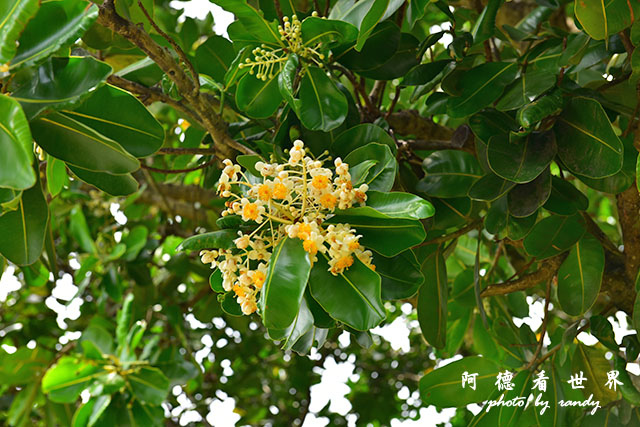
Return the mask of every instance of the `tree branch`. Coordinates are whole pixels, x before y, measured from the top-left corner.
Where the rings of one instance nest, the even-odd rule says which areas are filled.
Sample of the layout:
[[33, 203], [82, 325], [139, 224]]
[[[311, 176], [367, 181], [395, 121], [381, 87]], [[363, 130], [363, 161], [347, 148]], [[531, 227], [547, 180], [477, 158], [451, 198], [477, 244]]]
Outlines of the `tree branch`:
[[464, 227], [452, 233], [435, 238], [417, 245], [418, 247], [423, 246], [434, 244], [438, 244], [443, 243], [461, 236], [465, 234], [474, 229], [478, 228], [478, 226], [482, 224], [482, 220], [475, 220]]
[[394, 130], [396, 134], [405, 136], [414, 135], [417, 139], [432, 140], [450, 140], [454, 132], [451, 129], [441, 126], [435, 123], [430, 119], [420, 116], [416, 110], [402, 110], [390, 115], [387, 120], [389, 124]]
[[141, 27], [123, 18], [116, 12], [113, 0], [105, 0], [103, 4], [98, 6], [99, 10], [98, 22], [105, 27], [126, 38], [147, 54], [176, 85], [178, 91], [185, 99], [193, 110], [199, 115], [206, 130], [210, 134], [221, 157], [232, 157], [232, 149], [247, 154], [255, 154], [254, 151], [232, 139], [226, 132], [226, 124], [222, 118], [214, 112], [214, 109], [207, 97], [202, 95], [197, 89], [197, 85], [174, 59], [170, 52], [156, 43]]
[[629, 188], [616, 196], [619, 222], [622, 230], [622, 235], [624, 247], [625, 269], [627, 277], [631, 282], [635, 281], [640, 265], [640, 195], [635, 185], [633, 185]]
[[517, 279], [511, 280], [504, 283], [490, 285], [481, 292], [481, 297], [485, 297], [506, 294], [531, 288], [544, 281], [551, 280], [568, 254], [565, 252], [543, 261], [539, 269], [532, 273], [523, 276]]

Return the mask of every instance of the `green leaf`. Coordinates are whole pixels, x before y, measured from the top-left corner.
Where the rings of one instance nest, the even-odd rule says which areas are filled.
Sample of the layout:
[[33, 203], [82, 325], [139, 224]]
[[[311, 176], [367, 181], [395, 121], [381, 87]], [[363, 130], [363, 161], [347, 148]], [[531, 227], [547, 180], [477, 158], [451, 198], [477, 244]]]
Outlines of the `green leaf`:
[[327, 224], [346, 223], [355, 228], [358, 234], [363, 235], [359, 241], [363, 245], [389, 257], [394, 256], [422, 242], [426, 236], [422, 223], [418, 220], [389, 218], [379, 218], [352, 213], [350, 210], [345, 210], [326, 221]]
[[318, 17], [309, 16], [302, 21], [301, 28], [301, 32], [303, 43], [307, 46], [312, 47], [319, 43], [328, 46], [339, 44], [346, 44], [355, 41], [358, 36], [358, 28], [351, 24], [340, 20], [326, 19]]
[[598, 240], [588, 234], [580, 240], [574, 246], [558, 271], [558, 300], [563, 311], [572, 316], [578, 316], [584, 314], [594, 303], [600, 290], [604, 269], [604, 251]]
[[[510, 401], [515, 398], [527, 396], [527, 394], [531, 389], [533, 372], [530, 370], [523, 370], [516, 374], [512, 381], [513, 383], [513, 390], [507, 390], [504, 396], [504, 401]], [[508, 406], [501, 406], [498, 410], [498, 422], [500, 426], [510, 427], [517, 423], [523, 413], [523, 409], [516, 405]]]
[[[20, 190], [32, 187], [37, 182], [33, 167], [33, 144], [28, 122], [22, 109], [18, 102], [4, 95], [0, 95], [0, 153], [0, 187]], [[1, 36], [2, 26], [0, 26], [0, 38]]]
[[273, 340], [280, 341], [283, 349], [286, 350], [290, 350], [303, 335], [313, 328], [314, 324], [314, 318], [308, 306], [305, 298], [303, 298], [300, 303], [299, 309], [292, 323], [285, 329], [272, 329], [268, 330], [269, 337]]
[[[471, 403], [478, 403], [488, 399], [494, 389], [496, 377], [500, 369], [495, 363], [487, 358], [476, 356], [470, 356], [446, 365], [430, 372], [421, 378], [419, 383], [421, 398], [426, 405], [435, 405], [439, 407], [449, 407], [453, 404], [458, 407], [463, 407]], [[477, 373], [475, 390], [471, 389], [467, 384], [463, 389], [461, 379], [464, 372], [471, 374]]]
[[420, 197], [409, 193], [395, 192], [385, 193], [371, 190], [367, 192], [367, 199], [366, 206], [362, 207], [356, 207], [341, 211], [341, 210], [336, 211], [337, 215], [348, 211], [353, 214], [381, 218], [423, 219], [433, 216], [435, 212], [433, 205]]
[[518, 183], [526, 183], [532, 181], [544, 171], [552, 161], [555, 156], [557, 149], [554, 134], [550, 132], [533, 132], [525, 137], [511, 142], [507, 135], [502, 134], [491, 137], [488, 144], [487, 155], [489, 165], [494, 173], [503, 178]]
[[611, 370], [610, 362], [605, 357], [605, 353], [593, 347], [589, 347], [579, 342], [573, 357], [572, 370], [574, 372], [584, 371], [584, 375], [587, 379], [583, 392], [588, 396], [593, 393], [593, 399], [600, 401], [601, 406], [606, 405], [618, 398], [618, 394], [613, 390], [606, 387], [607, 377], [607, 372]]
[[456, 150], [440, 150], [426, 157], [423, 162], [423, 168], [426, 172], [425, 178], [418, 182], [416, 189], [434, 197], [447, 198], [466, 196], [470, 188], [476, 181], [482, 177], [482, 172], [479, 164], [475, 157], [469, 153]]
[[513, 188], [507, 195], [509, 212], [513, 216], [519, 218], [527, 217], [534, 214], [538, 208], [545, 204], [550, 196], [552, 184], [551, 183], [551, 177], [549, 167], [536, 178], [532, 181], [525, 184], [520, 184]]
[[335, 276], [329, 272], [329, 266], [325, 255], [320, 254], [312, 269], [309, 282], [311, 294], [314, 298], [331, 317], [357, 330], [365, 331], [379, 325], [385, 318], [385, 310], [381, 298], [381, 277], [355, 257], [353, 265], [339, 275]]
[[67, 180], [67, 174], [65, 164], [64, 162], [55, 158], [51, 156], [47, 156], [46, 179], [47, 184], [47, 188], [50, 194], [54, 197], [59, 194]]
[[34, 402], [39, 394], [38, 382], [32, 382], [15, 394], [8, 411], [6, 420], [10, 426], [22, 426], [27, 425], [34, 407]]
[[229, 249], [236, 247], [233, 242], [237, 237], [237, 231], [226, 229], [192, 236], [186, 239], [178, 246], [177, 251], [188, 250], [216, 249], [220, 248]]
[[394, 54], [381, 65], [372, 69], [359, 71], [359, 74], [364, 77], [379, 80], [391, 80], [402, 77], [411, 69], [419, 63], [417, 58], [419, 43], [418, 39], [408, 33], [402, 33], [400, 39], [397, 49]]
[[469, 189], [468, 196], [474, 200], [491, 201], [495, 200], [501, 197], [516, 185], [514, 182], [506, 180], [492, 173], [490, 173], [477, 180]]
[[251, 74], [247, 73], [240, 80], [236, 92], [236, 101], [238, 108], [246, 113], [249, 117], [257, 119], [270, 117], [275, 112], [282, 101], [282, 97], [278, 87], [277, 74], [276, 74], [264, 81]]
[[584, 220], [581, 215], [576, 214], [571, 216], [561, 216], [553, 215], [542, 220], [536, 224], [524, 240], [523, 244], [526, 251], [529, 255], [541, 259], [557, 255], [567, 250], [581, 238], [585, 231], [585, 227]]
[[571, 215], [579, 211], [583, 211], [587, 209], [589, 204], [589, 201], [586, 196], [571, 183], [555, 176], [552, 179], [552, 190], [549, 198], [544, 205], [544, 208], [551, 212], [561, 215]]
[[359, 26], [359, 33], [357, 38], [356, 51], [360, 51], [375, 27], [382, 19], [389, 4], [390, 0], [366, 0], [365, 3], [370, 3], [367, 11]]
[[8, 63], [14, 56], [17, 50], [17, 41], [28, 22], [37, 12], [40, 5], [38, 0], [14, 0], [13, 2], [7, 1], [0, 5], [0, 65]]
[[19, 201], [17, 209], [6, 213], [0, 217], [0, 235], [13, 237], [0, 239], [0, 253], [14, 264], [21, 265], [28, 265], [34, 263], [41, 255], [43, 248], [49, 213], [48, 207], [41, 190], [40, 186], [37, 184], [31, 188], [23, 192], [22, 197]]
[[624, 0], [613, 0], [605, 2], [604, 0], [581, 0], [575, 2], [575, 15], [583, 28], [593, 39], [600, 40], [607, 39], [611, 35], [619, 32], [629, 27], [633, 22], [633, 17], [640, 15], [640, 5], [636, 2]]
[[271, 45], [282, 46], [276, 23], [270, 23], [265, 20], [261, 11], [255, 9], [244, 0], [213, 0], [213, 3], [217, 4], [226, 10], [233, 13], [237, 21], [231, 24], [228, 29], [229, 37], [236, 43], [244, 45], [248, 43], [263, 43]]
[[370, 168], [364, 181], [368, 185], [370, 190], [385, 192], [391, 190], [396, 176], [398, 164], [390, 148], [386, 145], [375, 143], [370, 143], [362, 147], [356, 149], [347, 155], [343, 160], [348, 164], [355, 165], [371, 159], [377, 160], [377, 163]]
[[383, 300], [398, 300], [412, 297], [418, 290], [424, 281], [424, 277], [421, 271], [421, 267], [417, 260], [413, 250], [408, 250], [390, 258], [382, 256], [376, 253], [373, 254], [373, 264], [376, 266], [375, 271], [381, 276], [381, 287], [382, 291], [381, 295]]
[[217, 35], [211, 35], [208, 39], [197, 48], [195, 54], [195, 64], [199, 73], [205, 74], [211, 76], [216, 82], [223, 83], [225, 75], [229, 69], [231, 64], [236, 56], [232, 43], [224, 37]]
[[[77, 178], [99, 189], [112, 196], [125, 196], [135, 193], [138, 189], [138, 183], [131, 174], [114, 175], [104, 172], [97, 172], [69, 165], [68, 166], [69, 168]], [[58, 160], [55, 160], [63, 165], [65, 164]]]
[[218, 301], [220, 302], [222, 310], [227, 314], [234, 316], [239, 317], [243, 316], [242, 308], [235, 298], [235, 294], [232, 290], [223, 294], [218, 295]]
[[73, 427], [90, 427], [96, 424], [96, 423], [105, 411], [111, 402], [111, 395], [100, 395], [102, 396], [93, 397], [84, 404], [78, 408], [74, 414], [72, 424]]
[[[389, 21], [384, 21], [376, 26], [360, 51], [355, 51], [355, 46], [349, 45], [345, 45], [332, 49], [336, 60], [354, 72], [359, 72], [372, 70], [383, 65], [397, 52], [401, 37], [401, 33], [398, 27], [393, 23]], [[358, 4], [364, 4], [367, 2], [358, 2]]]
[[532, 102], [534, 99], [554, 86], [556, 82], [556, 76], [543, 70], [533, 69], [524, 73], [507, 88], [503, 96], [497, 104], [496, 108], [501, 111], [507, 111], [520, 108]]
[[421, 261], [421, 268], [425, 281], [419, 290], [418, 295], [417, 310], [419, 323], [424, 337], [429, 344], [437, 348], [442, 348], [446, 345], [448, 288], [446, 265], [440, 247], [431, 253], [427, 255], [429, 248], [423, 247], [418, 250], [417, 255]]
[[479, 66], [465, 72], [466, 78], [462, 79], [459, 84], [460, 95], [449, 99], [447, 103], [448, 114], [452, 117], [458, 118], [468, 116], [477, 112], [497, 99], [501, 95], [504, 90], [505, 86], [514, 80], [517, 74], [518, 68], [516, 63], [498, 62], [491, 62]]
[[558, 120], [555, 127], [558, 155], [566, 167], [572, 172], [591, 178], [602, 178], [613, 175], [621, 170], [623, 163], [623, 145], [614, 130], [602, 106], [595, 99], [577, 97], [570, 100]]
[[307, 67], [300, 85], [299, 96], [301, 98], [294, 103], [296, 112], [304, 126], [310, 130], [319, 130], [327, 132], [336, 128], [345, 120], [347, 113], [347, 101], [345, 97], [332, 80], [327, 76], [325, 71], [317, 67]]
[[479, 44], [493, 36], [496, 26], [496, 16], [499, 8], [503, 4], [504, 0], [489, 0], [486, 6], [478, 18], [474, 27], [471, 33], [473, 37], [474, 44]]
[[139, 161], [128, 153], [117, 143], [63, 113], [53, 113], [31, 122], [31, 129], [35, 140], [47, 153], [74, 166], [94, 171], [116, 174], [125, 174], [137, 170], [139, 166]]
[[451, 61], [449, 60], [441, 60], [417, 65], [407, 72], [400, 83], [403, 86], [424, 85], [429, 83], [437, 77]]
[[144, 157], [155, 153], [162, 145], [164, 141], [164, 129], [142, 103], [125, 91], [110, 85], [105, 85], [97, 90], [77, 108], [72, 111], [63, 111], [66, 115], [84, 124], [105, 136], [117, 142], [127, 151], [136, 157]]
[[79, 359], [73, 356], [64, 356], [46, 372], [42, 380], [42, 391], [47, 394], [49, 399], [55, 402], [66, 403], [75, 402], [81, 393], [89, 384], [94, 379], [100, 376], [109, 373], [91, 361]]
[[298, 239], [284, 238], [274, 249], [270, 259], [265, 282], [260, 293], [259, 305], [264, 325], [269, 329], [286, 329], [293, 323], [300, 309], [301, 302], [309, 277], [311, 266], [309, 256], [303, 248], [302, 241]]
[[3, 385], [9, 386], [20, 385], [25, 385], [33, 382], [34, 378], [41, 375], [44, 370], [48, 368], [53, 359], [53, 355], [49, 351], [45, 350], [41, 347], [37, 347], [33, 350], [26, 347], [21, 347], [11, 354], [4, 352], [0, 352], [0, 376], [3, 380]]
[[151, 367], [143, 367], [136, 371], [126, 376], [126, 378], [131, 388], [132, 394], [141, 402], [156, 405], [160, 405], [166, 398], [169, 391], [170, 385], [169, 381], [160, 369]]
[[577, 178], [588, 186], [599, 191], [614, 194], [620, 193], [627, 189], [636, 182], [636, 176], [640, 180], [640, 162], [637, 161], [638, 157], [638, 152], [633, 145], [633, 137], [627, 137], [623, 142], [624, 149], [622, 169], [617, 173], [611, 176], [599, 179], [590, 178], [574, 173]]
[[86, 1], [80, 0], [67, 0], [65, 1], [55, 1], [43, 2], [35, 17], [29, 21], [19, 40], [19, 46], [16, 54], [11, 61], [10, 66], [11, 70], [24, 66], [31, 66], [60, 50], [60, 49], [73, 43], [91, 26], [98, 16], [98, 9], [96, 5], [88, 5]]
[[296, 54], [291, 54], [287, 60], [278, 76], [278, 86], [281, 94], [285, 100], [293, 109], [297, 109], [295, 96], [294, 83], [295, 78], [298, 71], [299, 59]]
[[[339, 134], [331, 146], [331, 151], [344, 158], [358, 148], [366, 146], [370, 143], [374, 142], [388, 146], [394, 155], [397, 150], [395, 142], [393, 139], [385, 130], [378, 126], [370, 123], [362, 123], [347, 130]], [[376, 159], [368, 159], [371, 160], [378, 160]]]

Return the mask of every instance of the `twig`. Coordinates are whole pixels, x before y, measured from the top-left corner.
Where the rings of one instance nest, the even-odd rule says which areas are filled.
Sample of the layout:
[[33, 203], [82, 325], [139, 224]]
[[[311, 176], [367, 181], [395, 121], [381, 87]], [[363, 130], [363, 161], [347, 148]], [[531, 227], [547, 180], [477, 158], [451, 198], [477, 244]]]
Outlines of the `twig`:
[[141, 168], [154, 172], [166, 174], [172, 174], [185, 173], [194, 171], [205, 168], [209, 166], [214, 165], [217, 161], [216, 157], [205, 163], [194, 167], [182, 169], [167, 169], [157, 168], [141, 164]]
[[443, 243], [461, 236], [477, 228], [482, 224], [482, 220], [476, 220], [462, 228], [456, 231], [446, 235], [435, 238], [417, 245], [418, 247], [423, 246], [434, 244], [438, 244]]
[[544, 281], [550, 280], [554, 276], [567, 255], [567, 253], [563, 253], [555, 256], [544, 261], [538, 270], [534, 272], [521, 277], [517, 279], [498, 284], [490, 285], [481, 292], [481, 297], [485, 297], [498, 295], [502, 295], [531, 288]]
[[199, 155], [215, 155], [217, 150], [210, 148], [161, 148], [158, 152], [159, 154], [178, 155], [186, 154]]
[[276, 13], [278, 17], [280, 23], [284, 24], [283, 18], [283, 14], [279, 0], [274, 0], [274, 4]]
[[166, 40], [167, 40], [174, 49], [180, 58], [183, 63], [187, 66], [191, 75], [192, 75], [194, 87], [194, 92], [198, 92], [200, 88], [199, 80], [199, 76], [193, 65], [186, 55], [182, 48], [170, 37], [157, 25], [144, 6], [141, 0], [138, 0], [138, 4], [143, 13], [153, 28]]
[[394, 96], [390, 105], [388, 111], [385, 115], [385, 119], [389, 119], [387, 118], [392, 114], [399, 99], [400, 93], [402, 89], [402, 88], [400, 85], [396, 86]]
[[543, 320], [542, 327], [538, 344], [529, 364], [527, 365], [525, 369], [530, 369], [535, 363], [542, 349], [546, 333], [548, 320], [549, 316], [549, 305], [550, 301], [551, 285], [552, 279], [547, 281], [547, 285], [545, 299], [544, 317]]

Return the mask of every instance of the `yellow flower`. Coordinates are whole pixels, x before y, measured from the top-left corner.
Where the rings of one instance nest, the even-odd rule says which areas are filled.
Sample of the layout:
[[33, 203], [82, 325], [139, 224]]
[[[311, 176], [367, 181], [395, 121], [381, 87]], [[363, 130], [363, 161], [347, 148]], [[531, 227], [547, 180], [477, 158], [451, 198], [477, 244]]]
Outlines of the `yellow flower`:
[[323, 175], [317, 175], [313, 177], [311, 185], [315, 188], [319, 190], [322, 190], [328, 187], [329, 179], [327, 176]]
[[258, 198], [263, 201], [267, 201], [271, 199], [272, 193], [271, 188], [266, 184], [261, 184], [258, 188]]

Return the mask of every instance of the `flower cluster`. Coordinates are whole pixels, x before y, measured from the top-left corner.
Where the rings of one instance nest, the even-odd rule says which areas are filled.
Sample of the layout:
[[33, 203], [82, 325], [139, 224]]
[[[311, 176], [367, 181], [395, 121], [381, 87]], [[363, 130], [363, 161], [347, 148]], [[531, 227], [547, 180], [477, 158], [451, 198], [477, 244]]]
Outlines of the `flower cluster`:
[[226, 159], [217, 190], [222, 197], [229, 198], [222, 216], [238, 215], [246, 224], [255, 227], [249, 234], [239, 231], [238, 238], [234, 240], [235, 248], [228, 250], [201, 251], [202, 262], [220, 268], [223, 278], [223, 288], [227, 291], [233, 290], [244, 313], [249, 315], [257, 309], [257, 296], [265, 281], [272, 250], [285, 238], [300, 239], [312, 263], [316, 262], [319, 254], [327, 259], [330, 272], [336, 276], [352, 265], [355, 257], [373, 269], [371, 251], [364, 249], [359, 242], [360, 236], [347, 224], [325, 224], [337, 208], [346, 209], [357, 204], [362, 205], [366, 202], [368, 186], [364, 183], [357, 188], [353, 187], [348, 165], [338, 158], [334, 162], [335, 170], [323, 167], [322, 158], [314, 159], [307, 155], [303, 142], [298, 139], [289, 153], [289, 160], [283, 164], [258, 162], [254, 165], [260, 177], [242, 171], [241, 167]]
[[[284, 25], [279, 25], [278, 30], [280, 35], [281, 47], [274, 49], [264, 44], [255, 48], [252, 52], [254, 59], [247, 58], [244, 63], [240, 64], [239, 68], [250, 67], [249, 73], [253, 75], [254, 71], [257, 78], [265, 81], [274, 77], [281, 71], [282, 66], [288, 59], [290, 54], [295, 54], [312, 62], [321, 67], [325, 55], [317, 51], [319, 44], [314, 47], [305, 46], [302, 40], [301, 23], [296, 15], [292, 15], [291, 20], [287, 17], [283, 18]], [[313, 11], [312, 16], [317, 16], [317, 12]]]

